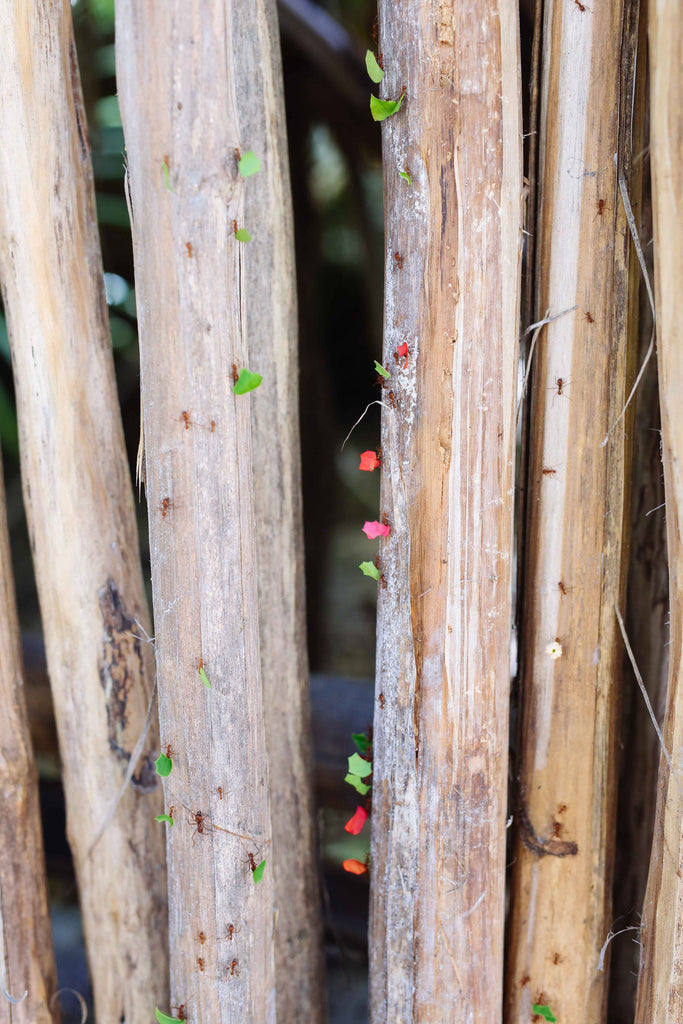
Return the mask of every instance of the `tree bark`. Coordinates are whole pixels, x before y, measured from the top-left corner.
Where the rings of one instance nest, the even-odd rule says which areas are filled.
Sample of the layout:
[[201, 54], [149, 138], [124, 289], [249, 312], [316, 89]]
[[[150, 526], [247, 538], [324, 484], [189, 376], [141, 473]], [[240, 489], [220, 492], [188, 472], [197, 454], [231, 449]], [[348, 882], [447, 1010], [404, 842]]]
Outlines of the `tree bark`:
[[38, 790], [38, 779], [29, 732], [25, 695], [25, 685], [6, 515], [4, 486], [0, 476], [0, 709], [0, 791], [3, 797], [2, 831], [0, 838], [0, 993], [1, 1018], [16, 1024], [58, 1024], [60, 1017], [58, 1005], [49, 1003], [56, 991], [57, 980], [50, 924]]
[[[119, 91], [129, 158], [144, 405], [146, 465], [162, 738], [172, 749], [174, 766], [164, 788], [175, 822], [168, 835], [172, 999], [190, 1019], [266, 1023], [276, 1020], [319, 1020], [323, 1014], [313, 848], [303, 618], [296, 407], [295, 313], [289, 188], [286, 168], [278, 49], [272, 0], [251, 5], [211, 0], [154, 6], [123, 0], [117, 10]], [[263, 374], [262, 387], [246, 396], [233, 393], [233, 365]], [[260, 173], [245, 179], [238, 172], [239, 156], [250, 149], [263, 162]], [[250, 865], [266, 859], [264, 879], [255, 886]], [[234, 229], [248, 229], [251, 241], [237, 241]], [[212, 687], [201, 685], [200, 665]]]
[[[385, 361], [392, 374], [383, 393], [381, 513], [387, 516], [392, 532], [381, 544], [373, 789], [370, 929], [371, 1019], [376, 1022], [499, 1021], [501, 1016], [504, 900], [516, 374], [522, 229], [522, 188], [518, 14], [516, 4], [412, 0], [399, 6], [380, 2], [380, 42], [386, 73], [380, 94], [396, 101], [405, 85], [404, 106], [383, 125], [386, 243]], [[406, 343], [409, 355], [396, 359], [397, 347]]]
[[633, 43], [637, 26], [629, 7], [567, 4], [546, 9], [543, 45], [537, 318], [569, 311], [544, 328], [534, 354], [534, 390], [531, 414], [525, 590], [523, 596], [521, 729], [506, 1005], [507, 1024], [529, 1022], [533, 1004], [548, 1005], [559, 1020], [605, 1020], [608, 973], [598, 970], [601, 948], [609, 930], [616, 799], [616, 746], [622, 649], [614, 607], [623, 605], [629, 514], [627, 437], [631, 419], [621, 420], [602, 444], [624, 407], [629, 371], [629, 233], [617, 185], [613, 154], [618, 153], [620, 170], [629, 181]]
[[142, 732], [152, 692], [154, 668], [150, 647], [136, 638], [136, 621], [148, 626], [140, 567], [132, 491], [118, 409], [96, 221], [91, 163], [68, 1], [50, 0], [39, 4], [13, 0], [0, 6], [0, 34], [7, 53], [0, 87], [0, 134], [13, 143], [0, 149], [0, 266], [13, 358], [21, 448], [24, 496], [32, 546], [59, 734], [67, 808], [67, 828], [79, 884], [86, 942], [99, 1024], [141, 1021], [151, 1014], [151, 992], [166, 989], [166, 921], [163, 835], [152, 817], [162, 806], [151, 756], [158, 743], [155, 727], [150, 728], [142, 758], [113, 814], [134, 748]]
[[667, 760], [661, 756], [654, 837], [643, 916], [641, 965], [635, 1023], [680, 1021], [683, 1011], [683, 778], [680, 768], [683, 745], [683, 690], [680, 679], [683, 650], [683, 590], [682, 581], [683, 485], [680, 454], [683, 449], [683, 410], [680, 397], [683, 384], [683, 354], [679, 338], [683, 284], [683, 264], [678, 227], [678, 212], [683, 186], [680, 157], [683, 140], [683, 122], [681, 112], [681, 74], [682, 40], [679, 12], [674, 3], [656, 0], [649, 5], [649, 38], [651, 117], [651, 154], [658, 356], [669, 569], [670, 644], [667, 705], [664, 726], [664, 742], [676, 769], [673, 778]]

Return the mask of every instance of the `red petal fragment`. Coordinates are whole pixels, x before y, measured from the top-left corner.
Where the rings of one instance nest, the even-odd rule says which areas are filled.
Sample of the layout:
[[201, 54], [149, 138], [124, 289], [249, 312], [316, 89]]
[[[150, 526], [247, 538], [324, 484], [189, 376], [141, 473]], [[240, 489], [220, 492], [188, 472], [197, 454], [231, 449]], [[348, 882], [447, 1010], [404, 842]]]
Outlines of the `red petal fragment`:
[[403, 368], [406, 369], [408, 365], [409, 357], [408, 347], [405, 342], [397, 347], [397, 355], [400, 357], [405, 357], [405, 362]]
[[375, 539], [379, 536], [388, 536], [390, 532], [390, 526], [376, 521], [366, 521], [363, 527], [363, 531], [370, 540]]
[[369, 450], [362, 453], [361, 452], [359, 469], [365, 471], [371, 471], [380, 466], [380, 461], [374, 451]]
[[356, 812], [354, 814], [347, 822], [344, 827], [347, 832], [354, 835], [359, 835], [368, 817], [367, 811], [362, 806], [357, 806]]
[[344, 860], [342, 865], [343, 869], [348, 872], [357, 875], [361, 875], [368, 872], [365, 864], [355, 859]]

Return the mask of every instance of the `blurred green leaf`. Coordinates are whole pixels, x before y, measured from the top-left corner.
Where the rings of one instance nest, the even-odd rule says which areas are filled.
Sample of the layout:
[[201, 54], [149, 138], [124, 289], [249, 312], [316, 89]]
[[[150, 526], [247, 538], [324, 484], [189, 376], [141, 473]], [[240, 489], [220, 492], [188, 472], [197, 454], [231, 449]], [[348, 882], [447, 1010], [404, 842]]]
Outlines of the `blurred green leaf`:
[[371, 747], [371, 743], [365, 733], [353, 733], [352, 738], [354, 743], [361, 754], [365, 754]]
[[398, 112], [402, 104], [403, 96], [400, 97], [398, 101], [388, 100], [383, 100], [371, 94], [370, 103], [370, 108], [373, 119], [378, 122], [384, 120]]
[[238, 170], [242, 177], [248, 177], [260, 171], [261, 165], [261, 161], [256, 157], [252, 150], [245, 152], [239, 161]]
[[199, 673], [201, 680], [205, 686], [211, 690], [212, 686], [204, 669], [203, 666], [199, 668]]
[[252, 873], [254, 884], [258, 884], [262, 879], [264, 875], [266, 864], [266, 860], [264, 859], [258, 864]]
[[95, 112], [96, 120], [102, 125], [108, 127], [120, 127], [122, 123], [117, 96], [113, 95], [101, 97], [95, 104]]
[[369, 48], [366, 52], [365, 62], [367, 71], [370, 78], [375, 84], [380, 83], [383, 79], [385, 74], [383, 69], [380, 66], [373, 52]]
[[360, 794], [364, 796], [370, 791], [370, 785], [364, 783], [356, 774], [348, 773], [345, 777], [344, 781], [353, 787]]
[[244, 228], [240, 228], [235, 231], [234, 235], [235, 239], [241, 242], [248, 242], [251, 240], [251, 236], [248, 230]]
[[254, 373], [243, 367], [240, 371], [238, 380], [234, 383], [233, 390], [235, 394], [239, 395], [247, 393], [257, 388], [261, 384], [263, 377], [257, 373]]
[[172, 817], [167, 814], [161, 814], [154, 817], [154, 820], [161, 823], [167, 823], [171, 826], [173, 826], [174, 822]]
[[363, 561], [359, 566], [364, 575], [368, 576], [376, 580], [380, 580], [380, 573], [378, 569], [372, 561]]
[[172, 759], [161, 753], [154, 763], [155, 763], [156, 774], [163, 778], [168, 777], [171, 773], [173, 766]]
[[375, 360], [374, 365], [376, 372], [384, 378], [387, 379], [390, 377], [390, 373], [382, 364]]
[[365, 778], [371, 775], [373, 770], [372, 766], [372, 762], [367, 761], [363, 758], [357, 752], [348, 757], [348, 768], [349, 772], [361, 778]]

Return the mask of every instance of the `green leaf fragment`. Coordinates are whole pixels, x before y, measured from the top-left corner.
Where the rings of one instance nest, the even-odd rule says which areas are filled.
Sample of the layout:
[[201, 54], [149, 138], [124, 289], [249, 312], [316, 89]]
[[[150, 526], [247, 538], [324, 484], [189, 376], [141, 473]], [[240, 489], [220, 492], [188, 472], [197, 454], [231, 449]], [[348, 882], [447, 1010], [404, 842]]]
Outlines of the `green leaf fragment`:
[[365, 733], [353, 733], [352, 736], [353, 741], [361, 754], [365, 754], [370, 749], [371, 743]]
[[408, 182], [408, 184], [412, 184], [411, 178], [409, 174], [405, 171], [400, 171], [399, 174], [400, 177]]
[[156, 774], [163, 778], [168, 777], [171, 773], [173, 766], [172, 760], [164, 754], [161, 753], [155, 762]]
[[373, 52], [369, 48], [366, 52], [365, 62], [367, 71], [370, 78], [374, 83], [379, 83], [383, 80], [385, 73], [383, 69], [380, 66]]
[[263, 378], [260, 374], [252, 372], [243, 367], [240, 371], [239, 376], [233, 387], [234, 393], [238, 395], [244, 394], [257, 388], [261, 383]]
[[532, 1004], [532, 1014], [539, 1015], [552, 1024], [557, 1021], [557, 1017], [552, 1012], [547, 1005]]
[[162, 164], [162, 173], [164, 178], [164, 182], [166, 187], [168, 191], [173, 191], [172, 186], [170, 182], [170, 174], [169, 167], [165, 159]]
[[374, 365], [376, 372], [384, 378], [387, 379], [390, 377], [390, 372], [380, 363], [376, 360], [374, 360]]
[[161, 1024], [175, 1024], [181, 1018], [176, 1018], [165, 1014], [156, 1007], [155, 1010], [156, 1020]]
[[371, 577], [376, 580], [379, 580], [380, 576], [379, 570], [372, 561], [367, 561], [360, 563], [359, 567], [363, 574]]
[[361, 778], [365, 778], [372, 774], [372, 762], [370, 762], [361, 757], [357, 752], [349, 756], [348, 761], [348, 771]]
[[382, 121], [395, 114], [401, 107], [403, 99], [403, 94], [397, 101], [389, 100], [383, 100], [371, 94], [370, 101], [370, 108], [373, 119], [378, 122]]
[[262, 879], [264, 875], [266, 864], [266, 859], [264, 859], [255, 868], [252, 873], [254, 884], [258, 884]]
[[162, 815], [155, 816], [154, 820], [161, 823], [168, 823], [171, 827], [174, 823], [174, 820], [170, 815], [166, 814], [160, 814]]
[[261, 165], [260, 159], [256, 157], [253, 151], [248, 151], [240, 158], [238, 165], [238, 170], [242, 177], [248, 177], [260, 171]]
[[361, 779], [356, 775], [349, 773], [346, 776], [344, 781], [350, 785], [361, 795], [365, 796], [371, 788], [369, 784], [363, 783]]
[[240, 228], [235, 231], [234, 235], [235, 239], [241, 242], [248, 242], [251, 240], [251, 236], [248, 230], [244, 228]]
[[212, 686], [203, 667], [200, 667], [199, 670], [200, 679], [207, 688], [212, 688]]

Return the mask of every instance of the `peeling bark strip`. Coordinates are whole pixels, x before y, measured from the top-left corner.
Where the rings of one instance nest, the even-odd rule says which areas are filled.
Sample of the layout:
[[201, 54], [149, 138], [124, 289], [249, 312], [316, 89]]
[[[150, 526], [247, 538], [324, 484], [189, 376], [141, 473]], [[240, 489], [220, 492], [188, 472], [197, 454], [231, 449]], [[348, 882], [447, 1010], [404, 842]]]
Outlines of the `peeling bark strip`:
[[[387, 590], [380, 590], [376, 687], [383, 698], [375, 710], [370, 948], [372, 1021], [377, 1022], [500, 1021], [502, 1000], [505, 826], [507, 769], [515, 393], [522, 227], [521, 129], [517, 5], [509, 2], [463, 5], [445, 0], [414, 0], [398, 5], [380, 2], [380, 40], [386, 76], [379, 91], [382, 99], [397, 99], [405, 85], [403, 108], [383, 124], [386, 243], [385, 363], [392, 366], [394, 402], [382, 412], [382, 510], [394, 525], [380, 552]], [[410, 364], [398, 366], [391, 356], [405, 342]], [[409, 173], [410, 187], [398, 174]]]
[[[520, 821], [514, 856], [506, 997], [506, 1024], [528, 1024], [535, 993], [542, 991], [560, 1021], [602, 1021], [605, 1010], [608, 972], [597, 972], [601, 949], [609, 929], [616, 793], [617, 696], [620, 683], [622, 652], [614, 610], [623, 599], [629, 518], [627, 437], [631, 425], [622, 420], [604, 448], [601, 443], [622, 410], [627, 393], [629, 316], [629, 235], [617, 189], [614, 153], [626, 175], [630, 169], [632, 83], [628, 76], [633, 42], [623, 25], [623, 4], [577, 6], [567, 0], [546, 6], [542, 51], [536, 318], [578, 307], [545, 326], [534, 356], [529, 463], [521, 657], [522, 674], [519, 791], [526, 810]], [[573, 856], [539, 856], [538, 843], [529, 841], [530, 821], [542, 836], [576, 844]], [[561, 971], [549, 965], [549, 950], [558, 952]]]
[[[114, 747], [110, 743], [111, 707], [101, 683], [103, 624], [98, 592], [108, 579], [113, 579], [129, 614], [148, 628], [131, 484], [118, 408], [96, 219], [92, 176], [73, 43], [69, 0], [8, 0], [0, 5], [0, 37], [3, 43], [3, 72], [0, 78], [0, 136], [12, 144], [0, 146], [0, 270], [12, 348], [22, 459], [22, 478], [59, 736], [67, 807], [67, 825], [79, 886], [98, 1024], [144, 1021], [153, 1013], [153, 990], [163, 999], [166, 983], [166, 899], [163, 835], [153, 816], [161, 811], [161, 791], [146, 797], [128, 788], [91, 857], [86, 856], [118, 792], [127, 767], [118, 750], [131, 751], [142, 732], [151, 695], [154, 669], [151, 649], [119, 651], [117, 674], [126, 679], [125, 720], [119, 716]], [[149, 756], [159, 745], [154, 727], [144, 749]]]
[[[38, 791], [38, 778], [31, 745], [24, 691], [23, 667], [6, 516], [4, 485], [0, 471], [0, 791], [2, 795], [2, 813], [0, 817], [0, 986], [0, 1019], [16, 1024], [57, 1024], [60, 1018], [58, 1010], [51, 1012], [50, 1001], [58, 986], [50, 925]], [[7, 994], [20, 1003], [9, 1006]]]
[[[268, 1024], [277, 1020], [315, 1020], [321, 1002], [312, 893], [312, 840], [305, 763], [292, 717], [306, 706], [301, 690], [305, 664], [292, 636], [301, 625], [301, 582], [293, 568], [297, 540], [292, 522], [298, 485], [291, 427], [278, 432], [292, 407], [294, 301], [281, 264], [290, 258], [291, 227], [279, 209], [286, 197], [281, 180], [284, 144], [273, 127], [281, 113], [272, 0], [170, 0], [161, 5], [141, 0], [119, 0], [117, 7], [117, 67], [135, 221], [133, 227], [145, 420], [146, 473], [162, 742], [173, 746], [173, 771], [165, 783], [167, 806], [176, 808], [176, 824], [168, 832], [172, 1004], [184, 1004], [187, 1020]], [[279, 715], [286, 722], [284, 742], [272, 750], [278, 807], [272, 834], [266, 737]], [[234, 394], [232, 364], [263, 374], [262, 386], [246, 395]], [[251, 149], [262, 162], [262, 171], [246, 179], [238, 173], [238, 155]], [[255, 532], [255, 507], [260, 517], [270, 500], [269, 516], [282, 515], [267, 541]], [[276, 659], [287, 659], [287, 692], [272, 700]], [[252, 430], [264, 452], [264, 477], [256, 498]], [[260, 644], [259, 617], [268, 630], [274, 604], [285, 606], [268, 643]], [[236, 934], [234, 955], [228, 959], [224, 936], [230, 923]], [[259, 581], [272, 543], [282, 549]], [[266, 859], [264, 878], [255, 885], [252, 869]], [[267, 674], [268, 722], [264, 725], [263, 675]], [[311, 934], [297, 944], [296, 921]], [[248, 230], [250, 242], [235, 239], [235, 228]], [[302, 788], [300, 809], [291, 808], [299, 784]], [[275, 966], [293, 977], [278, 979]]]
[[670, 603], [669, 683], [664, 730], [665, 743], [678, 770], [678, 778], [672, 778], [663, 756], [660, 765], [655, 831], [643, 917], [641, 966], [635, 1024], [674, 1024], [683, 1017], [683, 777], [680, 766], [683, 747], [683, 686], [680, 678], [683, 664], [683, 428], [683, 364], [680, 337], [683, 290], [683, 255], [680, 243], [680, 198], [683, 193], [681, 154], [683, 139], [680, 12], [674, 4], [659, 1], [649, 5], [649, 42], [651, 114], [651, 146], [658, 362], [662, 421], [662, 456], [665, 483]]

